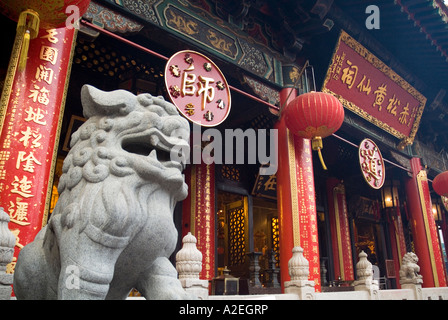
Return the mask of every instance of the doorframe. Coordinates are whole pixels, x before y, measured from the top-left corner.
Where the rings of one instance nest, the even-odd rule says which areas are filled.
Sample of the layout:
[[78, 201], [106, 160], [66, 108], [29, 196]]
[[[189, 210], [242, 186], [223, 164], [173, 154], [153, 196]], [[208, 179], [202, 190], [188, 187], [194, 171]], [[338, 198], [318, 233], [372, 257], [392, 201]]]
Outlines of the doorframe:
[[[253, 200], [252, 196], [249, 191], [242, 187], [230, 185], [224, 182], [217, 181], [215, 191], [215, 208], [218, 208], [218, 192], [225, 192], [232, 193], [247, 197], [247, 206], [248, 224], [247, 222], [248, 228], [248, 246], [247, 253], [253, 252], [254, 248], [253, 225]], [[218, 274], [217, 271], [218, 266], [215, 263], [215, 274]], [[217, 230], [217, 219], [215, 219], [215, 230]], [[215, 243], [217, 243], [217, 232], [215, 232]], [[215, 246], [215, 257], [217, 257], [217, 246]]]

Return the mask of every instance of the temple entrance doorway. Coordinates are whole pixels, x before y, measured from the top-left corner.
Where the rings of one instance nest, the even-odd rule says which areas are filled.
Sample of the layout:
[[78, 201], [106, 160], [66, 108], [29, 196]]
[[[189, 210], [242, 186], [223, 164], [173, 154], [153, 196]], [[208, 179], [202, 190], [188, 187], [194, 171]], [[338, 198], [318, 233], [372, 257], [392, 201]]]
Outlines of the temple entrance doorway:
[[217, 244], [217, 262], [218, 274], [222, 274], [222, 270], [226, 267], [231, 270], [232, 275], [238, 277], [248, 277], [247, 272], [248, 268], [246, 264], [246, 252], [249, 247], [248, 202], [247, 196], [228, 192], [219, 192], [217, 202], [218, 213]]
[[360, 252], [364, 251], [368, 256], [369, 261], [372, 263], [374, 276], [379, 282], [381, 289], [387, 289], [388, 286], [386, 274], [386, 262], [388, 259], [384, 230], [382, 224], [358, 218], [359, 219], [354, 219], [353, 228], [354, 240], [354, 244], [356, 252], [356, 257], [358, 257]]
[[221, 275], [225, 267], [229, 269], [232, 276], [250, 280], [250, 284], [254, 285], [254, 259], [257, 259], [258, 270], [257, 275], [257, 286], [271, 287], [277, 279], [273, 279], [273, 270], [279, 267], [279, 240], [277, 202], [258, 197], [219, 190], [217, 196], [217, 252], [216, 257], [217, 275]]

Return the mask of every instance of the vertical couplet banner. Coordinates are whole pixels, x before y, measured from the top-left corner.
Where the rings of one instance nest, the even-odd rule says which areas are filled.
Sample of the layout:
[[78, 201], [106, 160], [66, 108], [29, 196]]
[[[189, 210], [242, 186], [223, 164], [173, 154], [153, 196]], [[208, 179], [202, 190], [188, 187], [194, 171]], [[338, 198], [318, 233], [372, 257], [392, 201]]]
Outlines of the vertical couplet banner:
[[41, 29], [37, 38], [30, 41], [26, 69], [19, 71], [13, 67], [17, 60], [20, 50], [17, 39], [14, 46], [2, 96], [2, 129], [0, 137], [0, 204], [10, 216], [9, 228], [16, 235], [16, 246], [13, 261], [8, 268], [8, 272], [12, 273], [20, 250], [23, 246], [33, 241], [36, 235], [46, 222], [51, 193], [51, 182], [53, 181], [54, 167], [60, 132], [60, 128], [68, 84], [76, 33], [75, 29], [58, 28], [58, 29]]
[[311, 145], [310, 140], [298, 137], [289, 132], [289, 141], [290, 163], [291, 175], [293, 179], [291, 179], [292, 201], [293, 214], [292, 218], [294, 235], [293, 236], [294, 246], [301, 246], [304, 250], [304, 257], [309, 261], [309, 280], [314, 280], [316, 291], [320, 291], [321, 286], [320, 279], [320, 265], [316, 210], [313, 168]]
[[215, 183], [215, 168], [213, 163], [209, 165], [202, 163], [190, 165], [187, 169], [185, 173], [186, 180], [189, 186], [189, 194], [187, 198], [183, 203], [183, 228], [182, 237], [191, 232], [197, 239], [197, 247], [203, 256], [203, 267], [200, 275], [200, 279], [205, 279], [209, 280], [214, 277], [215, 263]]
[[396, 240], [398, 256], [400, 264], [401, 264], [401, 260], [404, 255], [405, 255], [407, 251], [406, 246], [404, 235], [404, 230], [400, 209], [400, 205], [398, 205], [395, 209], [395, 213], [392, 213], [391, 216], [393, 229], [393, 233], [394, 237]]
[[329, 216], [332, 239], [332, 245], [334, 261], [334, 270], [336, 278], [340, 276], [342, 280], [347, 281], [354, 280], [354, 271], [352, 259], [352, 254], [348, 213], [346, 201], [345, 187], [340, 180], [331, 178], [327, 180], [327, 191], [329, 202]]
[[[390, 211], [386, 213], [388, 220], [388, 226], [391, 242], [392, 255], [393, 259], [394, 269], [394, 277], [398, 278], [402, 258], [407, 252], [405, 240], [404, 235], [404, 230], [401, 215], [400, 208], [399, 204], [394, 208], [390, 208]], [[396, 284], [398, 289], [402, 288], [398, 280]], [[396, 200], [398, 204], [398, 197]]]

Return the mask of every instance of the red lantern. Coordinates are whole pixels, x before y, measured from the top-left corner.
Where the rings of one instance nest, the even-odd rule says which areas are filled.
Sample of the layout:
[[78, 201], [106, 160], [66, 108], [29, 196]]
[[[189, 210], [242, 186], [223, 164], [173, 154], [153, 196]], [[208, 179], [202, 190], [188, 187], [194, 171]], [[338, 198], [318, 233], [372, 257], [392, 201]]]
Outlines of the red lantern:
[[312, 140], [312, 149], [318, 152], [319, 158], [324, 169], [327, 169], [322, 157], [321, 150], [323, 147], [322, 139], [337, 131], [342, 125], [344, 118], [344, 110], [340, 101], [334, 96], [330, 94], [321, 92], [316, 92], [312, 91], [298, 96], [288, 104], [282, 112], [285, 117], [285, 122], [288, 129], [298, 136]]
[[441, 196], [448, 197], [448, 171], [445, 171], [445, 172], [438, 174], [433, 181], [432, 185], [434, 190], [437, 194]]
[[67, 18], [76, 11], [70, 10], [66, 10], [68, 6], [73, 5], [80, 17], [87, 11], [90, 0], [2, 0], [0, 3], [0, 12], [13, 20], [18, 22], [17, 29], [17, 34], [23, 38], [21, 46], [21, 51], [19, 65], [19, 70], [23, 70], [26, 64], [27, 54], [30, 40], [36, 38], [40, 28], [48, 29], [61, 27], [65, 25]]

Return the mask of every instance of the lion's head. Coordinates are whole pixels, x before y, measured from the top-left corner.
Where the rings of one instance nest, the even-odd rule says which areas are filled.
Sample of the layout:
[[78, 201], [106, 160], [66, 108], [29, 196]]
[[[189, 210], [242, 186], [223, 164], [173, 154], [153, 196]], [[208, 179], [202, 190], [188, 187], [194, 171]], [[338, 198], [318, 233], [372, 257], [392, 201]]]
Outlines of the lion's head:
[[132, 215], [134, 222], [145, 218], [147, 212], [172, 210], [176, 202], [184, 199], [188, 193], [182, 172], [185, 164], [180, 160], [185, 157], [172, 157], [172, 149], [189, 152], [189, 123], [179, 115], [174, 105], [166, 101], [161, 97], [154, 97], [149, 94], [136, 95], [124, 90], [105, 92], [88, 85], [84, 85], [81, 92], [81, 99], [85, 116], [88, 120], [71, 136], [71, 149], [64, 162], [58, 188], [60, 197], [55, 208], [55, 215], [62, 214], [62, 226], [72, 226], [75, 220], [103, 227], [108, 223], [114, 231], [110, 230], [113, 235], [130, 224], [123, 217]]
[[403, 256], [402, 263], [405, 264], [417, 264], [419, 259], [418, 258], [416, 254], [412, 252], [408, 252]]
[[92, 183], [100, 182], [110, 175], [121, 177], [137, 174], [141, 179], [140, 183], [163, 180], [162, 187], [173, 188], [181, 188], [178, 201], [186, 197], [186, 187], [181, 173], [185, 164], [179, 161], [179, 157], [171, 157], [170, 153], [175, 146], [179, 150], [188, 150], [189, 128], [188, 122], [179, 115], [174, 105], [166, 101], [161, 97], [154, 97], [149, 94], [141, 94], [136, 96], [126, 90], [118, 90], [110, 92], [104, 92], [86, 84], [82, 89], [81, 96], [84, 112], [84, 116], [88, 119], [72, 136], [70, 145], [71, 149], [64, 163], [63, 170], [65, 177], [60, 179], [59, 192], [63, 192], [66, 187], [70, 189], [78, 183], [81, 177]]

